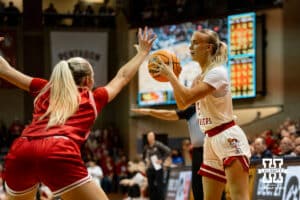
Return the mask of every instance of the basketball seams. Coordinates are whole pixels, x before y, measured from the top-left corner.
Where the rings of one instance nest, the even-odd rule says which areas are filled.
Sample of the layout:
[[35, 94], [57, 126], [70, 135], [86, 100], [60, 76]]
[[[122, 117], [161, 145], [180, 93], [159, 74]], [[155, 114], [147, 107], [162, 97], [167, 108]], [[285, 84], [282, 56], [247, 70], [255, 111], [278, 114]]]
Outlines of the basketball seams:
[[[157, 57], [159, 57], [161, 61], [165, 63], [167, 65], [171, 64], [169, 62], [171, 58], [172, 62], [172, 69], [176, 76], [178, 77], [182, 70], [180, 64], [179, 60], [176, 56], [175, 54], [165, 50], [160, 50], [158, 51], [157, 51], [152, 54], [152, 58], [149, 60], [148, 65], [148, 71], [151, 76], [156, 80], [162, 82], [168, 82], [168, 79], [165, 77], [158, 75], [154, 74], [157, 72], [155, 69], [156, 64], [153, 62], [155, 62], [155, 56], [156, 58], [156, 63], [157, 61]], [[152, 60], [153, 58], [154, 60]]]
[[[169, 57], [164, 54], [160, 53], [155, 53], [152, 55], [159, 56], [160, 56], [161, 60], [166, 64], [169, 64]], [[179, 62], [178, 59], [174, 56], [172, 55], [171, 57], [173, 65], [174, 64], [178, 64], [179, 66]]]

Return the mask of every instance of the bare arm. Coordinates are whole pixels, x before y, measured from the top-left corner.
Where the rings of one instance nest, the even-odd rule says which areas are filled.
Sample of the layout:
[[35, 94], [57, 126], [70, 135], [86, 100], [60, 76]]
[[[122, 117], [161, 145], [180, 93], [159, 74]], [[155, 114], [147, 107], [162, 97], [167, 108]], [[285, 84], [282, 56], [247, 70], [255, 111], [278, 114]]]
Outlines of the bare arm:
[[131, 109], [131, 111], [141, 114], [150, 116], [161, 119], [165, 120], [176, 121], [174, 120], [179, 120], [179, 118], [175, 110], [156, 109], [154, 109], [142, 108], [140, 109]]
[[182, 110], [187, 108], [189, 106], [194, 103], [198, 100], [204, 97], [215, 90], [215, 88], [204, 82], [200, 81], [196, 81], [194, 85], [190, 88], [186, 87], [180, 83], [178, 79], [173, 72], [171, 67], [172, 63], [171, 62], [169, 66], [165, 64], [161, 61], [161, 62], [157, 63], [156, 67], [157, 75], [162, 75], [168, 78], [169, 81], [172, 87], [173, 87], [174, 97], [176, 101], [178, 108]]
[[169, 79], [169, 80], [173, 88], [174, 95], [177, 105], [180, 110], [185, 109], [189, 106], [194, 103], [198, 100], [204, 97], [215, 90], [215, 88], [204, 82], [200, 81], [197, 82], [193, 87], [189, 88], [184, 86], [180, 83], [176, 77], [173, 77]]
[[21, 89], [28, 91], [29, 91], [29, 87], [32, 80], [32, 77], [26, 75], [16, 70], [15, 68], [11, 67], [9, 63], [1, 56], [0, 57], [0, 78], [1, 78], [20, 88]]
[[146, 27], [143, 32], [140, 28], [139, 30], [138, 39], [139, 43], [137, 47], [138, 53], [130, 60], [123, 66], [120, 69], [116, 75], [105, 87], [108, 92], [109, 97], [108, 102], [109, 102], [114, 99], [124, 86], [126, 86], [136, 73], [139, 67], [148, 55], [151, 49], [153, 42], [156, 38], [156, 34], [153, 34], [152, 30], [148, 31], [147, 27]]

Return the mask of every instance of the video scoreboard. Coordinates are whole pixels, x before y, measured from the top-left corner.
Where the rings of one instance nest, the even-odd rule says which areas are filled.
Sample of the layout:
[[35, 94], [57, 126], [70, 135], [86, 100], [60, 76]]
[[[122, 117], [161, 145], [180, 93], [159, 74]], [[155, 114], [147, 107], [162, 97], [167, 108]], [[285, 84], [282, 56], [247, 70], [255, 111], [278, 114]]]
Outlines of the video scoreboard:
[[243, 13], [245, 14], [232, 15], [228, 16], [228, 64], [231, 81], [231, 91], [233, 99], [247, 98], [256, 97], [256, 13]]

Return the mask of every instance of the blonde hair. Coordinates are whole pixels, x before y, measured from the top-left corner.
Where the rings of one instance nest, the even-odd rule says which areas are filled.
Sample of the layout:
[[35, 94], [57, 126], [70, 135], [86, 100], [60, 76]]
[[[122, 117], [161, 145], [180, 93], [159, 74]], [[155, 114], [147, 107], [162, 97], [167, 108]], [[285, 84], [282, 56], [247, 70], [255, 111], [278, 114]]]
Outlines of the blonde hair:
[[90, 64], [85, 59], [78, 57], [69, 59], [68, 61], [60, 61], [54, 68], [49, 81], [46, 85], [41, 91], [35, 99], [34, 103], [36, 104], [40, 97], [48, 91], [50, 92], [49, 99], [49, 105], [47, 111], [40, 117], [40, 121], [46, 117], [49, 117], [47, 128], [58, 125], [63, 125], [69, 117], [73, 115], [77, 110], [79, 106], [80, 98], [80, 94], [78, 90], [78, 86], [80, 86], [83, 77], [87, 76], [92, 74]]
[[217, 33], [209, 29], [203, 29], [198, 32], [206, 34], [208, 37], [208, 43], [211, 44], [212, 44], [211, 61], [211, 66], [216, 66], [221, 65], [227, 62], [227, 53], [228, 53], [227, 49], [227, 45], [219, 39], [219, 37]]

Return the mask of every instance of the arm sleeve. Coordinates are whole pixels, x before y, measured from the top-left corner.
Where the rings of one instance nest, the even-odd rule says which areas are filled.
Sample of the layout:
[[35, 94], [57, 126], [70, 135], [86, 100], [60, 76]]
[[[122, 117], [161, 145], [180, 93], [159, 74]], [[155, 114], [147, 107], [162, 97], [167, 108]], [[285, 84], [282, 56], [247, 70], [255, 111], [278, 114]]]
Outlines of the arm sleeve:
[[103, 107], [108, 103], [108, 94], [107, 90], [103, 87], [100, 87], [96, 88], [93, 92], [93, 93], [97, 109], [98, 112], [100, 112]]
[[47, 80], [39, 78], [33, 78], [30, 84], [29, 89], [30, 94], [34, 97], [36, 97], [42, 89], [48, 82]]
[[217, 90], [218, 90], [223, 87], [225, 86], [223, 85], [228, 85], [229, 83], [227, 72], [225, 68], [226, 67], [215, 67], [208, 72], [204, 78], [203, 82], [204, 82], [210, 85], [216, 89]]
[[158, 141], [157, 140], [157, 144], [156, 142], [158, 148], [159, 148], [162, 154], [163, 158], [164, 161], [168, 156], [172, 155], [171, 154], [171, 149], [169, 147]]
[[146, 158], [146, 156], [147, 146], [144, 146], [142, 154], [142, 159], [145, 160]]
[[196, 111], [195, 105], [194, 104], [190, 106], [187, 109], [183, 110], [176, 110], [176, 113], [180, 120], [181, 119], [189, 120], [193, 115]]

